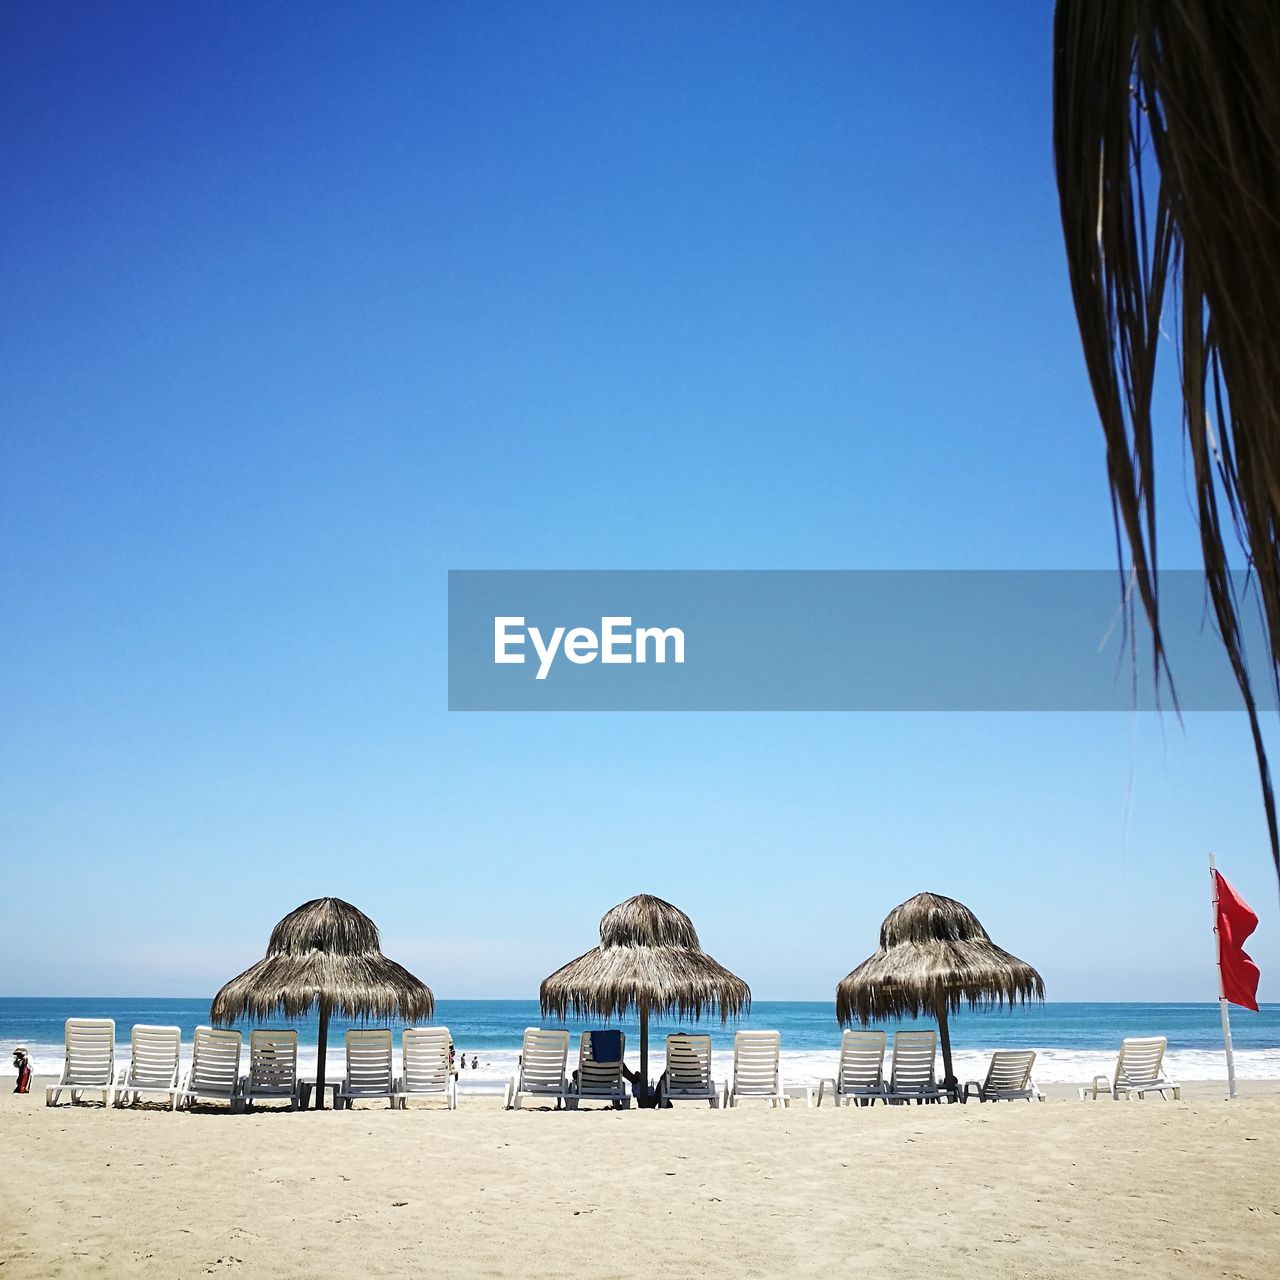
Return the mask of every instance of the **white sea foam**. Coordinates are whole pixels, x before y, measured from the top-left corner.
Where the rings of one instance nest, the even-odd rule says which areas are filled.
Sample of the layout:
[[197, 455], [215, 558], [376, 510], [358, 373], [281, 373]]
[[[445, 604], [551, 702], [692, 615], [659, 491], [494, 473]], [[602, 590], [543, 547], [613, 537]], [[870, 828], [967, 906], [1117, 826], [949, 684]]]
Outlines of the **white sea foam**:
[[[1096, 1074], [1110, 1072], [1115, 1062], [1115, 1052], [1051, 1047], [1039, 1049], [1033, 1076], [1039, 1084], [1086, 1083]], [[517, 1069], [518, 1046], [507, 1049], [477, 1050], [478, 1069], [470, 1069], [471, 1052], [467, 1053], [468, 1067], [458, 1075], [463, 1093], [497, 1093]], [[1226, 1065], [1222, 1050], [1173, 1048], [1166, 1057], [1167, 1073], [1179, 1080], [1226, 1080]], [[782, 1050], [782, 1073], [785, 1085], [805, 1085], [835, 1074], [839, 1051], [834, 1047], [830, 1050]], [[1280, 1048], [1236, 1050], [1237, 1077], [1242, 1080], [1280, 1080]], [[59, 1075], [63, 1059], [62, 1043], [25, 1043], [37, 1076]], [[990, 1051], [962, 1050], [954, 1055], [955, 1074], [962, 1080], [983, 1078]], [[341, 1080], [344, 1068], [343, 1047], [331, 1045], [325, 1060], [328, 1080]], [[732, 1075], [732, 1051], [718, 1049], [713, 1055], [713, 1076], [722, 1082]], [[299, 1046], [300, 1072], [305, 1076], [315, 1075], [317, 1052], [315, 1046]], [[651, 1047], [650, 1074], [656, 1078], [664, 1064], [661, 1044]], [[0, 1039], [0, 1072], [10, 1060], [17, 1040]], [[117, 1044], [117, 1062], [127, 1062], [130, 1047], [127, 1039]], [[183, 1043], [183, 1066], [190, 1065], [190, 1040]], [[628, 1053], [629, 1066], [638, 1068], [638, 1055]]]

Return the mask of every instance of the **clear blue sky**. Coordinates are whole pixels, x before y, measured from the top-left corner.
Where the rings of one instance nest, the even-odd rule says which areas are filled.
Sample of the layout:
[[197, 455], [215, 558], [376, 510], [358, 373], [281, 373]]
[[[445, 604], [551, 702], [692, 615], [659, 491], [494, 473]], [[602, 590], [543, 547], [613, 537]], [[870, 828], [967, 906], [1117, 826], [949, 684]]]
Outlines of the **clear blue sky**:
[[[10, 994], [202, 994], [257, 957], [274, 920], [308, 896], [344, 895], [381, 923], [386, 947], [445, 996], [532, 996], [542, 975], [593, 943], [600, 913], [641, 889], [689, 909], [708, 949], [767, 997], [821, 997], [870, 950], [887, 909], [922, 888], [964, 898], [999, 940], [1043, 969], [1052, 999], [1213, 997], [1206, 862], [1210, 848], [1264, 919], [1254, 946], [1268, 997], [1280, 962], [1277, 898], [1244, 718], [1101, 715], [451, 715], [445, 711], [445, 587], [448, 568], [1107, 568], [1116, 563], [1102, 452], [1070, 306], [1051, 166], [1049, 5], [327, 5], [302, 3], [8, 4], [0, 14], [0, 144], [7, 176], [0, 275], [0, 988]], [[1197, 563], [1171, 417], [1162, 551], [1169, 566]]]

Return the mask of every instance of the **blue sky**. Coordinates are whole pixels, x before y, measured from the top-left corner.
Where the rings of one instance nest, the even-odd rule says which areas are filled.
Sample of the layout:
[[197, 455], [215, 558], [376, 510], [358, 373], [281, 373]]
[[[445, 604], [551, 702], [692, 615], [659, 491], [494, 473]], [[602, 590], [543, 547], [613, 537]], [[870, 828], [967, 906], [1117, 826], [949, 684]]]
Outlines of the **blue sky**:
[[[13, 180], [0, 214], [0, 434], [0, 962], [7, 994], [201, 994], [256, 958], [275, 919], [310, 895], [347, 896], [380, 921], [386, 947], [445, 996], [528, 996], [549, 970], [593, 943], [599, 914], [634, 891], [658, 892], [689, 909], [707, 947], [767, 997], [821, 997], [870, 950], [886, 910], [924, 888], [964, 898], [1001, 942], [1041, 967], [1052, 998], [1210, 998], [1214, 990], [1205, 862], [1210, 848], [1264, 920], [1252, 949], [1268, 980], [1280, 962], [1275, 891], [1247, 728], [1241, 716], [1022, 715], [451, 715], [445, 711], [445, 588], [449, 568], [1111, 568], [1116, 560], [1101, 448], [1069, 301], [1050, 151], [1050, 6], [625, 5], [47, 4], [0, 13], [0, 147]], [[1170, 567], [1197, 563], [1175, 421], [1168, 402], [1161, 554]]]

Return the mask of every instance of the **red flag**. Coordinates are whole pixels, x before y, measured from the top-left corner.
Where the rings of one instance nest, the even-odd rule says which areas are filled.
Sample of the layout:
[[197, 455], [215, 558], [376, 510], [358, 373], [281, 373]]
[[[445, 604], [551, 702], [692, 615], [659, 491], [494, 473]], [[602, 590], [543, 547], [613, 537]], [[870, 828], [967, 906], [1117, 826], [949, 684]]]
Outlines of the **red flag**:
[[1243, 949], [1243, 942], [1257, 929], [1258, 917], [1220, 873], [1215, 870], [1217, 897], [1217, 928], [1223, 996], [1230, 1002], [1257, 1012], [1258, 1006], [1256, 996], [1260, 974], [1258, 968]]

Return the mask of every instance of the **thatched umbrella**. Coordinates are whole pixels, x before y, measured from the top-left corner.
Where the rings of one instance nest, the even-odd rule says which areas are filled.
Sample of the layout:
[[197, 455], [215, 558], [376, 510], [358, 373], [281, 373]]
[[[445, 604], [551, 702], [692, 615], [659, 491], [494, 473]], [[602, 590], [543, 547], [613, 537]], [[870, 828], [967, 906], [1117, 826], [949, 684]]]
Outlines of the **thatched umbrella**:
[[272, 931], [265, 958], [223, 986], [212, 1001], [211, 1014], [214, 1024], [228, 1024], [245, 1018], [268, 1019], [278, 1012], [290, 1018], [305, 1016], [318, 1006], [319, 1020], [317, 1079], [314, 1105], [322, 1109], [329, 1019], [332, 1012], [351, 1018], [398, 1018], [409, 1023], [430, 1019], [434, 1010], [434, 994], [419, 979], [381, 953], [378, 928], [372, 920], [346, 901], [330, 897], [308, 901], [283, 918]]
[[881, 924], [879, 949], [837, 984], [836, 1013], [841, 1026], [856, 1020], [862, 1023], [932, 1014], [938, 1022], [945, 1069], [944, 1087], [956, 1090], [947, 1015], [966, 1004], [973, 1009], [1044, 999], [1044, 983], [1037, 971], [1020, 959], [995, 945], [971, 910], [955, 899], [923, 892], [896, 907]]
[[638, 1012], [640, 1027], [640, 1067], [637, 1100], [642, 1106], [648, 1102], [648, 1027], [650, 1015], [675, 1013], [680, 1018], [698, 1019], [706, 1012], [718, 1013], [722, 1023], [750, 1009], [750, 987], [703, 951], [690, 917], [668, 902], [642, 893], [610, 909], [600, 921], [600, 945], [560, 968], [541, 983], [540, 1002], [543, 1013], [563, 1020], [570, 1012], [575, 1016], [623, 1017], [631, 1008]]

